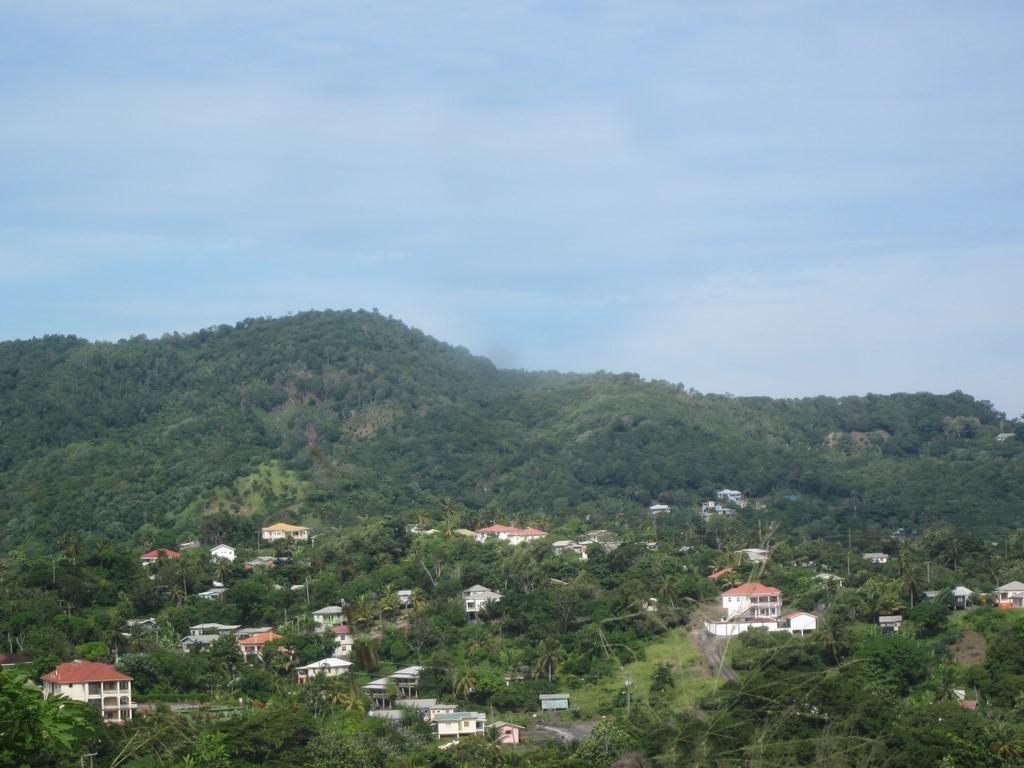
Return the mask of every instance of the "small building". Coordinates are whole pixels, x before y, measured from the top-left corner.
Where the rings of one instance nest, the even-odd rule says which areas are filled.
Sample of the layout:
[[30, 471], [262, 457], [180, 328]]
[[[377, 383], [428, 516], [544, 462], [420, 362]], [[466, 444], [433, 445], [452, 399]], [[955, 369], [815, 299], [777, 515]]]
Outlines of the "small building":
[[1008, 432], [1006, 433], [1000, 433], [996, 435], [995, 440], [998, 442], [1002, 443], [1016, 438], [1016, 434], [1012, 432]]
[[893, 634], [899, 632], [903, 619], [902, 615], [886, 615], [878, 617], [878, 622], [879, 630], [884, 634]]
[[181, 557], [180, 553], [174, 550], [163, 548], [157, 548], [149, 551], [141, 555], [139, 559], [143, 566], [150, 566], [162, 559], [172, 559]]
[[569, 709], [570, 699], [570, 694], [566, 693], [557, 693], [553, 694], [543, 694], [539, 695], [540, 710], [544, 711], [564, 711]]
[[209, 589], [196, 594], [197, 598], [209, 600], [220, 600], [225, 592], [228, 590], [224, 587], [213, 587]]
[[412, 666], [400, 669], [388, 676], [394, 683], [397, 689], [399, 698], [410, 699], [415, 699], [417, 696], [419, 681], [423, 668], [420, 666]]
[[793, 635], [801, 636], [811, 634], [816, 630], [817, 624], [817, 617], [811, 613], [800, 611], [788, 613], [780, 617], [776, 631], [786, 631]]
[[837, 575], [829, 573], [820, 573], [815, 575], [815, 579], [820, 581], [827, 585], [832, 584], [837, 584], [839, 587], [843, 587], [843, 578]]
[[707, 577], [712, 580], [717, 580], [722, 577], [730, 573], [734, 573], [735, 569], [729, 566], [716, 570]]
[[769, 551], [764, 549], [754, 548], [746, 548], [737, 551], [737, 553], [742, 553], [749, 562], [767, 562], [769, 555]]
[[121, 724], [132, 720], [134, 706], [132, 700], [132, 682], [133, 678], [119, 671], [112, 665], [99, 662], [76, 660], [58, 666], [50, 672], [42, 676], [42, 692], [44, 697], [60, 695], [72, 700], [88, 704], [100, 712], [105, 723]]
[[179, 551], [185, 551], [191, 549], [199, 548], [201, 546], [201, 542], [197, 540], [188, 540], [190, 541], [183, 542], [178, 545]]
[[1024, 584], [1019, 581], [1012, 581], [999, 587], [995, 590], [996, 596], [996, 602], [999, 608], [1021, 608], [1024, 604]]
[[525, 727], [504, 721], [497, 721], [490, 726], [495, 730], [497, 744], [520, 744], [524, 739]]
[[345, 623], [344, 607], [336, 605], [329, 605], [312, 613], [316, 631], [321, 632], [333, 626]]
[[152, 617], [147, 617], [143, 618], [134, 618], [126, 620], [125, 625], [125, 630], [124, 635], [138, 634], [147, 634], [155, 632], [158, 628], [156, 619]]
[[464, 605], [464, 609], [470, 620], [474, 620], [478, 618], [479, 614], [488, 604], [500, 602], [503, 596], [500, 593], [478, 584], [462, 591]]
[[437, 715], [433, 721], [435, 738], [440, 739], [457, 739], [467, 736], [484, 734], [486, 730], [487, 717], [485, 713], [473, 712], [452, 712]]
[[283, 636], [272, 630], [270, 631], [257, 633], [248, 637], [239, 639], [239, 647], [245, 661], [262, 661], [264, 657], [264, 649], [266, 644], [281, 639]]
[[237, 639], [242, 640], [253, 636], [262, 633], [273, 631], [273, 626], [262, 626], [260, 627], [241, 627], [235, 630], [234, 634]]
[[412, 589], [400, 589], [395, 591], [395, 594], [399, 601], [400, 608], [405, 609], [412, 608], [414, 592]]
[[504, 541], [512, 545], [518, 545], [526, 542], [538, 540], [547, 536], [547, 532], [532, 527], [520, 528], [496, 524], [481, 529], [475, 532], [476, 539], [481, 543], [490, 540]]
[[236, 558], [236, 550], [229, 545], [223, 544], [218, 544], [210, 549], [210, 553], [213, 560], [225, 560], [230, 562], [234, 562]]
[[656, 516], [671, 513], [671, 507], [667, 505], [658, 503], [652, 505], [648, 508], [651, 515]]
[[301, 685], [316, 677], [332, 678], [343, 675], [351, 665], [351, 662], [335, 657], [328, 657], [318, 661], [296, 668], [297, 683]]
[[889, 556], [887, 553], [879, 552], [868, 552], [862, 554], [862, 558], [873, 564], [886, 564], [889, 560]]
[[0, 653], [0, 668], [10, 668], [33, 663], [34, 657], [16, 653]]
[[722, 593], [722, 605], [726, 612], [727, 618], [742, 616], [746, 618], [764, 618], [777, 619], [781, 614], [782, 591], [777, 588], [772, 587], [756, 582], [751, 582], [734, 587]]
[[242, 564], [246, 570], [253, 570], [259, 568], [272, 568], [277, 566], [277, 558], [272, 556], [258, 556]]
[[277, 522], [265, 527], [261, 528], [261, 538], [265, 541], [280, 541], [284, 540], [301, 541], [309, 541], [309, 528], [302, 526], [285, 523], [281, 522]]
[[587, 560], [587, 545], [580, 542], [567, 540], [560, 540], [552, 543], [552, 549], [556, 555], [561, 555], [570, 552], [574, 554], [581, 560]]
[[715, 492], [716, 499], [720, 501], [727, 501], [731, 503], [740, 504], [743, 500], [743, 495], [741, 491], [729, 489], [722, 489]]
[[392, 700], [391, 682], [387, 676], [370, 681], [361, 688], [371, 700], [373, 707], [380, 709], [390, 709]]
[[327, 632], [335, 638], [335, 646], [333, 655], [339, 658], [348, 658], [351, 654], [354, 644], [354, 636], [350, 627], [345, 624], [337, 624], [328, 628]]
[[[952, 602], [954, 610], [964, 609], [970, 606], [973, 598], [974, 592], [966, 587], [958, 586], [948, 591]], [[945, 590], [928, 590], [923, 593], [925, 600], [935, 600], [940, 598], [943, 594]]]

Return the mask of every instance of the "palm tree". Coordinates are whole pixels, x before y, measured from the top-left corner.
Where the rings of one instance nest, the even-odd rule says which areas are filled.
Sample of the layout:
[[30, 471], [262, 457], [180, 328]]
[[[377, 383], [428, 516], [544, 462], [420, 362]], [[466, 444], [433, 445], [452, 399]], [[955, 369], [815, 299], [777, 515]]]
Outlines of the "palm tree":
[[421, 610], [427, 606], [429, 602], [428, 596], [423, 589], [418, 587], [413, 589], [412, 595], [410, 601], [410, 606], [416, 611]]
[[170, 598], [177, 606], [181, 606], [187, 597], [187, 593], [185, 589], [184, 584], [180, 584], [176, 582], [170, 591]]
[[990, 731], [990, 747], [993, 753], [997, 755], [1001, 761], [1008, 763], [1015, 761], [1024, 756], [1024, 737], [1018, 727], [1005, 721], [997, 721], [992, 724]]
[[474, 691], [477, 681], [475, 673], [471, 668], [455, 668], [449, 672], [450, 681], [453, 693], [460, 698], [465, 698]]
[[564, 657], [564, 653], [559, 646], [546, 638], [537, 646], [537, 654], [534, 666], [534, 676], [538, 677], [542, 674], [546, 674], [548, 681], [551, 681], [555, 670], [561, 662]]
[[383, 622], [385, 616], [397, 612], [401, 606], [401, 602], [390, 583], [384, 586], [384, 591], [378, 602], [378, 608], [381, 622]]

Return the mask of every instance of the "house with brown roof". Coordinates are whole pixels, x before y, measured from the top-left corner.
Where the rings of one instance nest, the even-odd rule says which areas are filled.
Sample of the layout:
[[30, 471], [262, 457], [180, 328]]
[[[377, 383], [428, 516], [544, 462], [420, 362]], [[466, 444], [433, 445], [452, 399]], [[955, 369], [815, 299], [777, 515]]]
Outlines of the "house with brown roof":
[[42, 676], [42, 690], [44, 697], [59, 695], [75, 701], [86, 703], [99, 711], [105, 722], [120, 724], [131, 720], [134, 706], [132, 702], [132, 678], [106, 663], [76, 660], [59, 665], [50, 672]]
[[781, 614], [782, 591], [777, 588], [767, 586], [758, 582], [751, 582], [734, 587], [722, 593], [722, 605], [725, 609], [728, 618], [736, 616], [743, 616], [751, 618], [778, 618]]
[[737, 586], [722, 593], [722, 606], [726, 614], [724, 619], [705, 621], [705, 628], [711, 634], [719, 636], [734, 636], [753, 629], [760, 629], [770, 632], [784, 631], [796, 635], [809, 634], [815, 630], [817, 619], [814, 614], [799, 611], [781, 614], [782, 592], [777, 588], [754, 582]]

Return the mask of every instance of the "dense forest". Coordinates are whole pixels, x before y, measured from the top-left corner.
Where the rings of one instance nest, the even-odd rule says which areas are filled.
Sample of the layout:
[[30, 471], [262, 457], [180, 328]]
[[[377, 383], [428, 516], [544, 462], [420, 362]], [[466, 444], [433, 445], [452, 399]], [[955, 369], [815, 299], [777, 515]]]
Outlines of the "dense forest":
[[[190, 334], [93, 343], [68, 335], [0, 343], [0, 552], [19, 545], [48, 550], [64, 532], [74, 531], [165, 546], [200, 531], [207, 536], [252, 535], [257, 523], [275, 516], [330, 528], [396, 512], [410, 519], [451, 497], [469, 509], [470, 521], [590, 519], [596, 525], [641, 521], [652, 501], [693, 507], [717, 487], [734, 487], [761, 501], [760, 512], [790, 530], [823, 537], [861, 535], [947, 523], [995, 533], [1005, 527], [1024, 488], [1024, 425], [961, 392], [783, 400], [703, 394], [680, 384], [643, 380], [634, 374], [567, 374], [505, 370], [375, 312], [309, 312], [279, 319], [251, 319]], [[1018, 439], [996, 441], [996, 434], [1015, 431]]]

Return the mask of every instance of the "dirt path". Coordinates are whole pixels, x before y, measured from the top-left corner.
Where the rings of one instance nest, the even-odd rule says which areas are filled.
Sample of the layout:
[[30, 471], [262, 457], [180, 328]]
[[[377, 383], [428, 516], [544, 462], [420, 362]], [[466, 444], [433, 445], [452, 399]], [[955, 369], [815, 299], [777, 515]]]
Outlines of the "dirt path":
[[556, 734], [563, 742], [568, 743], [580, 740], [589, 736], [597, 722], [580, 721], [572, 724], [564, 724], [560, 726], [541, 724], [536, 727]]
[[704, 628], [692, 628], [689, 634], [694, 644], [700, 651], [704, 658], [709, 671], [713, 675], [729, 681], [736, 679], [736, 674], [734, 670], [723, 662], [723, 657], [728, 639], [711, 635]]

